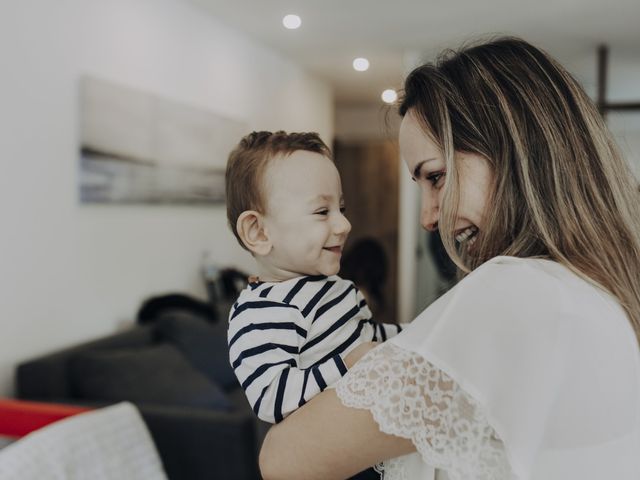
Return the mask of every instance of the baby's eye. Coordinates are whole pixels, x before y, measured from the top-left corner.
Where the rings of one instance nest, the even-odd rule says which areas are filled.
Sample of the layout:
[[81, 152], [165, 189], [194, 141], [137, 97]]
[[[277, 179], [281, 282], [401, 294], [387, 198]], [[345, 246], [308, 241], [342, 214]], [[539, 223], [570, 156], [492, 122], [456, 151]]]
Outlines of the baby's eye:
[[343, 215], [346, 211], [346, 207], [345, 206], [341, 206], [340, 209], [340, 211]]

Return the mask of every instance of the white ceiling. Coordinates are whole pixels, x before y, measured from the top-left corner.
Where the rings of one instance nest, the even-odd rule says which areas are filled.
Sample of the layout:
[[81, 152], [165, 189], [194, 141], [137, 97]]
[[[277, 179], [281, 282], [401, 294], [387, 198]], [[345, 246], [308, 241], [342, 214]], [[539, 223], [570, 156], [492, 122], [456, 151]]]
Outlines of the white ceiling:
[[[397, 0], [393, 1], [355, 0], [189, 0], [209, 12], [221, 22], [276, 50], [330, 83], [334, 90], [337, 102], [354, 104], [380, 102], [380, 94], [384, 88], [400, 86], [406, 65], [431, 58], [443, 48], [459, 46], [463, 41], [493, 34], [511, 34], [520, 36], [546, 49], [562, 61], [568, 61], [581, 56], [594, 55], [597, 44], [606, 43], [613, 49], [640, 52], [640, 0]], [[297, 30], [287, 30], [281, 25], [282, 17], [289, 13], [299, 14], [303, 25]], [[370, 59], [371, 67], [367, 72], [355, 72], [350, 64], [357, 55]]]

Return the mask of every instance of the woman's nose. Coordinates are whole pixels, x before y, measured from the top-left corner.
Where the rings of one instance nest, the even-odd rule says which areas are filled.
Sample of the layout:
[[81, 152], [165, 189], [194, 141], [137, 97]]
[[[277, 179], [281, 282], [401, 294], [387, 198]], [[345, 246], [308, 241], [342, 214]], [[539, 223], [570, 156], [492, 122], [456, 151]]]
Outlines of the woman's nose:
[[439, 208], [437, 200], [434, 198], [429, 197], [425, 194], [423, 196], [421, 209], [420, 222], [423, 228], [428, 231], [433, 231], [437, 230], [438, 226], [439, 214]]

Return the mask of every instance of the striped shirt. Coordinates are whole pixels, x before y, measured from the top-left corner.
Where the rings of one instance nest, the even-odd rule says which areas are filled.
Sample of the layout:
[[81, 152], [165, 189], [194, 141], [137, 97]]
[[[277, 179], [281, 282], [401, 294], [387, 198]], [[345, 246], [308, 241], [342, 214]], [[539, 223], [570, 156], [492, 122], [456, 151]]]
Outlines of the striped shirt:
[[343, 376], [348, 371], [342, 359], [359, 344], [370, 341], [383, 341], [399, 332], [401, 327], [391, 324], [378, 324], [371, 320], [371, 313], [363, 296], [351, 282], [335, 276], [306, 276], [275, 283], [269, 282], [252, 283], [243, 291], [230, 311], [228, 337], [231, 365], [254, 411], [260, 419], [272, 423], [277, 423]]

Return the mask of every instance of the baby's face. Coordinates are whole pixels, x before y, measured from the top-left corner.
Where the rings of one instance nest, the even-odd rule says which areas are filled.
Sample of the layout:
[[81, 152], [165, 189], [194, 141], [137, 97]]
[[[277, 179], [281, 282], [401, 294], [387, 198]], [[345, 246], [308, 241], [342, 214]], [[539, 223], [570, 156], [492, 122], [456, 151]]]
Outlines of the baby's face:
[[275, 158], [268, 167], [264, 177], [266, 212], [264, 217], [265, 227], [272, 242], [272, 251], [261, 259], [274, 280], [284, 280], [302, 275], [333, 275], [338, 273], [343, 246], [352, 226], [343, 214], [344, 208], [340, 178], [337, 169], [331, 160], [320, 154], [306, 151], [297, 151], [288, 156]]

